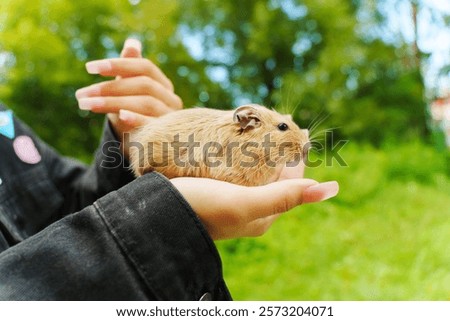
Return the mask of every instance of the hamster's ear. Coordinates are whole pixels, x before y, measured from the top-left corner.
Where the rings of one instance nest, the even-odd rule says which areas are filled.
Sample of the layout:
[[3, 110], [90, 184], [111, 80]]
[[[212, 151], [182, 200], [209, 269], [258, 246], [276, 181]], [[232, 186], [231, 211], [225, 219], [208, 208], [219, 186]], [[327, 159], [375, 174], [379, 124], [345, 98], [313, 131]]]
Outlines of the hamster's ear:
[[245, 105], [246, 106], [241, 106], [236, 109], [233, 118], [234, 123], [239, 124], [242, 130], [243, 129], [252, 128], [256, 128], [261, 126], [261, 122], [259, 113], [258, 113], [257, 109], [251, 106]]

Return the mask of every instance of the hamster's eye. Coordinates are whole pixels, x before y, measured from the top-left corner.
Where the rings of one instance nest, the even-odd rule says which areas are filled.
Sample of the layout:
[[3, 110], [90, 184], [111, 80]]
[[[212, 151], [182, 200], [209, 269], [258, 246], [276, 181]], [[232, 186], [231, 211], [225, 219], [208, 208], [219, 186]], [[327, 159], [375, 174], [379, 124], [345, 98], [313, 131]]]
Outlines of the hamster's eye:
[[277, 124], [279, 125], [277, 126], [279, 130], [284, 131], [285, 131], [289, 128], [287, 124], [285, 123], [279, 123], [281, 124]]

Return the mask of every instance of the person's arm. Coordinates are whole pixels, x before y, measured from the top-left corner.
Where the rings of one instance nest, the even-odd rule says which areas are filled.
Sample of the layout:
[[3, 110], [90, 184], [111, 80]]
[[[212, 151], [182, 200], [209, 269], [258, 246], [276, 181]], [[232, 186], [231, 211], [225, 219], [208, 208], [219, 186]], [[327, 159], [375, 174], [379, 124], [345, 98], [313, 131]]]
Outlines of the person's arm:
[[[173, 92], [173, 87], [166, 88], [170, 82], [159, 69], [146, 59], [135, 59], [136, 55], [140, 55], [140, 48], [135, 42], [126, 41], [121, 59], [112, 59], [117, 78], [114, 82], [108, 81], [79, 90], [76, 95], [89, 98], [93, 88], [100, 88], [99, 95], [107, 94], [109, 103], [119, 104], [125, 99], [125, 108], [137, 101], [148, 101], [142, 108], [131, 113], [125, 121], [116, 115], [108, 113], [108, 122], [105, 122], [103, 137], [91, 167], [68, 157], [63, 157], [37, 137], [29, 127], [14, 118], [14, 136], [0, 134], [0, 150], [2, 157], [0, 164], [0, 206], [5, 205], [0, 212], [0, 252], [5, 249], [25, 239], [66, 215], [80, 210], [109, 192], [117, 189], [134, 179], [128, 168], [127, 160], [122, 155], [120, 141], [122, 132], [137, 126], [143, 121], [148, 113], [162, 114], [174, 109], [180, 108], [182, 104], [175, 106], [167, 106], [156, 97], [167, 96], [181, 102]], [[139, 81], [161, 89], [156, 92], [148, 91], [144, 93], [133, 91]], [[117, 91], [110, 92], [101, 90], [109, 84], [119, 84]], [[127, 77], [126, 83], [134, 86], [124, 86], [121, 77]], [[155, 79], [150, 77], [157, 71], [161, 78]], [[137, 70], [138, 74], [134, 77], [128, 77]], [[6, 109], [0, 103], [0, 112]]]
[[59, 210], [60, 214], [68, 214], [78, 211], [104, 195], [123, 186], [135, 179], [128, 167], [128, 162], [123, 156], [121, 152], [121, 144], [116, 138], [109, 123], [105, 121], [102, 137], [94, 157], [93, 161], [89, 166], [69, 157], [63, 157], [52, 148], [43, 142], [36, 138], [38, 142], [38, 147], [43, 157], [44, 162], [49, 178], [63, 197], [64, 202]]
[[121, 145], [122, 135], [145, 122], [148, 116], [158, 116], [174, 110], [182, 108], [182, 101], [174, 92], [173, 84], [156, 65], [141, 56], [141, 46], [138, 41], [128, 39], [125, 44], [120, 58], [107, 59], [87, 63], [88, 72], [108, 76], [115, 76], [114, 80], [104, 81], [78, 90], [76, 95], [81, 109], [88, 109], [94, 112], [107, 114], [108, 121], [105, 123], [103, 136], [92, 165], [88, 167], [72, 159], [60, 157], [55, 151], [44, 144], [40, 142], [40, 148], [45, 155], [46, 163], [50, 177], [63, 196], [64, 203], [60, 213], [68, 213], [76, 211], [90, 204], [103, 195], [124, 185], [134, 179], [129, 167], [127, 158], [123, 156], [123, 150]]
[[215, 239], [260, 235], [270, 226], [276, 214], [303, 203], [320, 201], [333, 196], [337, 193], [337, 184], [333, 182], [322, 184], [306, 179], [290, 179], [256, 187], [245, 187], [210, 179], [184, 178], [169, 180], [156, 172], [145, 175], [118, 190], [103, 197], [90, 206], [51, 225], [44, 230], [0, 254], [0, 299], [7, 300], [198, 300], [202, 298], [217, 300], [231, 299], [223, 278], [220, 258], [211, 237]]
[[[48, 169], [52, 180], [64, 196], [65, 202], [61, 213], [67, 213], [77, 211], [90, 204], [103, 195], [124, 185], [134, 179], [129, 167], [127, 157], [123, 155], [123, 150], [121, 143], [123, 134], [144, 123], [148, 115], [158, 116], [174, 110], [182, 108], [182, 101], [174, 92], [173, 85], [160, 69], [149, 60], [142, 58], [140, 41], [129, 39], [125, 43], [120, 58], [110, 59], [87, 63], [88, 73], [99, 73], [105, 76], [115, 76], [114, 80], [106, 81], [83, 88], [77, 91], [76, 95], [81, 109], [89, 109], [94, 112], [107, 114], [103, 135], [92, 165], [88, 167], [67, 158], [61, 158], [49, 148], [43, 147], [51, 160], [48, 164]], [[122, 109], [120, 118], [118, 109]]]
[[103, 197], [90, 206], [51, 225], [44, 230], [0, 254], [0, 299], [7, 300], [198, 300], [206, 294], [216, 300], [227, 300], [231, 298], [222, 278], [221, 262], [215, 246], [190, 206], [168, 180], [155, 172], [134, 181], [122, 188]]

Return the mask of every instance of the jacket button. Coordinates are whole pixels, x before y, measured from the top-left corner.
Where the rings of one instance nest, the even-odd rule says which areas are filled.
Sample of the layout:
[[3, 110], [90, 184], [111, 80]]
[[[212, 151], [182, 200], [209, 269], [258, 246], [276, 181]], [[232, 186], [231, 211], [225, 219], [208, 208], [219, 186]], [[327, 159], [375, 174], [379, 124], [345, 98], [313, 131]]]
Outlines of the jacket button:
[[202, 295], [202, 297], [198, 300], [201, 301], [212, 301], [212, 297], [211, 293], [207, 292], [206, 293]]

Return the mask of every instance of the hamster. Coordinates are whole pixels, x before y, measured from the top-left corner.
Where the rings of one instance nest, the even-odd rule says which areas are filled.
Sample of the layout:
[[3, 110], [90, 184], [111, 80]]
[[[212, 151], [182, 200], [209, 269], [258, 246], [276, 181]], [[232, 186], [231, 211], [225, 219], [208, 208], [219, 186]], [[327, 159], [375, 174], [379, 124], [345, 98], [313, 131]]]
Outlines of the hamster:
[[308, 131], [300, 129], [293, 121], [291, 115], [282, 115], [277, 112], [256, 104], [248, 104], [232, 110], [220, 110], [205, 108], [192, 108], [173, 112], [152, 120], [144, 126], [131, 133], [130, 140], [124, 143], [128, 149], [131, 167], [136, 177], [155, 170], [168, 178], [181, 177], [200, 177], [216, 179], [247, 186], [257, 186], [269, 183], [279, 169], [287, 163], [300, 162], [303, 156], [305, 146], [308, 142]]

